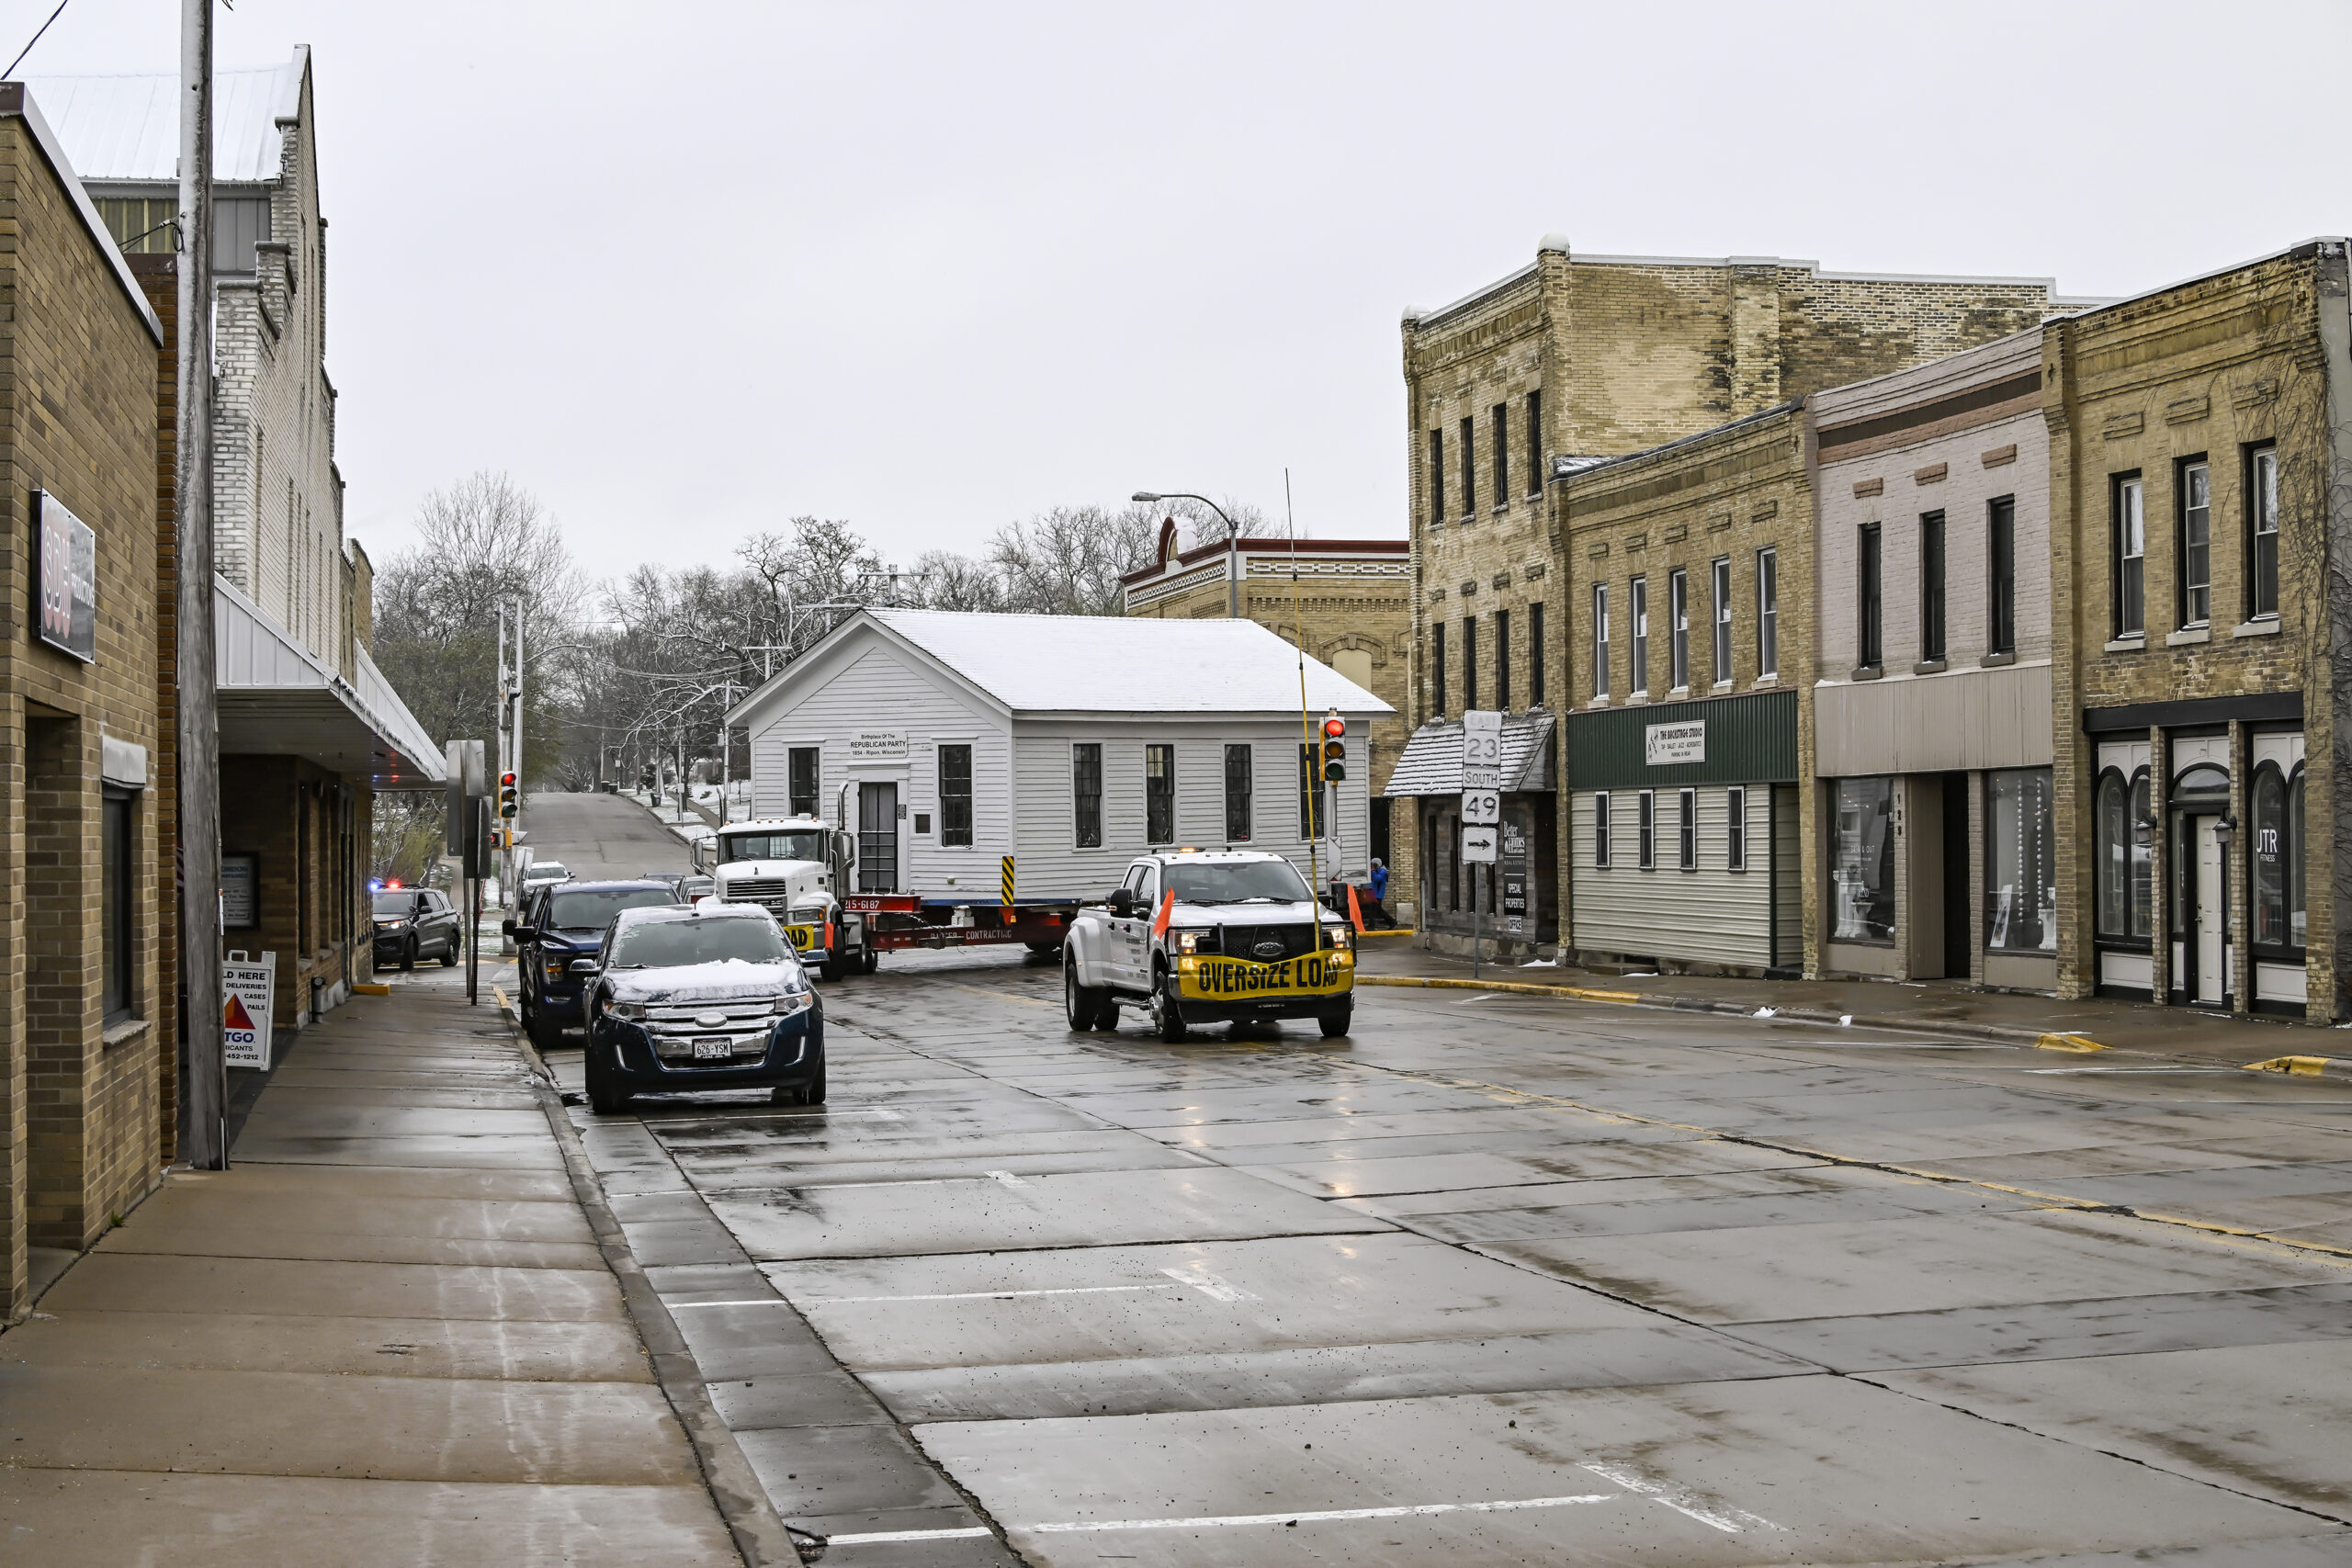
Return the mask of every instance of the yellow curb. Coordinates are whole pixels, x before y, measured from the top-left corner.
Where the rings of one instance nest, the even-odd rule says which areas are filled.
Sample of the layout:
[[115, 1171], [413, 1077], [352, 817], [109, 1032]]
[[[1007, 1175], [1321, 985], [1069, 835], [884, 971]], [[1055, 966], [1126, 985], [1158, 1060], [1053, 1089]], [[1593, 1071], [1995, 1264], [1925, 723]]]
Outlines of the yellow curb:
[[2078, 1034], [2061, 1034], [2044, 1033], [2038, 1036], [2033, 1048], [2046, 1050], [2081, 1054], [2103, 1051], [2109, 1048]]
[[392, 992], [392, 988], [389, 984], [368, 983], [355, 983], [352, 988], [355, 994], [389, 997]]
[[2245, 1070], [2312, 1077], [2352, 1077], [2352, 1058], [2288, 1055], [2245, 1065]]
[[1417, 930], [1398, 928], [1360, 931], [1354, 932], [1355, 940], [1383, 939], [1412, 936], [1419, 934]]
[[1630, 1005], [1645, 1001], [1643, 994], [1516, 982], [1487, 982], [1460, 978], [1360, 975], [1356, 978], [1357, 985], [1435, 988], [1452, 988], [1549, 996]]

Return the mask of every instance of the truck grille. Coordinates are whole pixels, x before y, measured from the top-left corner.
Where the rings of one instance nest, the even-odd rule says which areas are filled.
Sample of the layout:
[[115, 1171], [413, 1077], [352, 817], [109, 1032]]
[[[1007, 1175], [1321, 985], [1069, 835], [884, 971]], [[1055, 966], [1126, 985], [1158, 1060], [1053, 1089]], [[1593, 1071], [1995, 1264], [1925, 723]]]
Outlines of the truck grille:
[[769, 878], [729, 881], [724, 896], [729, 902], [747, 902], [761, 905], [781, 919], [787, 914], [790, 898], [788, 884], [786, 880]]
[[[1264, 961], [1291, 957], [1309, 952], [1314, 944], [1313, 928], [1306, 922], [1272, 925], [1227, 925], [1222, 928], [1223, 951], [1227, 956]], [[1262, 960], [1256, 950], [1261, 942], [1280, 942], [1282, 951], [1279, 954], [1268, 954]]]

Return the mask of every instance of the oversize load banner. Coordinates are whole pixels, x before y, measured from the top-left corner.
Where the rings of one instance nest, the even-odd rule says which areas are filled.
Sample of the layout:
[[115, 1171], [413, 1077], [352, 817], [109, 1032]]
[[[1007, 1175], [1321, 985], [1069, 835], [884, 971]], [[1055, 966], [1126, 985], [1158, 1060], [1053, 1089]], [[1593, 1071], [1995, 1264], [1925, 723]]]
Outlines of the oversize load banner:
[[797, 953], [822, 948], [822, 927], [816, 925], [786, 925], [781, 928], [791, 945]]
[[1227, 957], [1204, 955], [1196, 958], [1193, 969], [1179, 971], [1181, 997], [1214, 1000], [1246, 999], [1258, 997], [1336, 995], [1351, 989], [1353, 970], [1332, 962], [1334, 954], [1326, 951], [1272, 963], [1259, 963]]

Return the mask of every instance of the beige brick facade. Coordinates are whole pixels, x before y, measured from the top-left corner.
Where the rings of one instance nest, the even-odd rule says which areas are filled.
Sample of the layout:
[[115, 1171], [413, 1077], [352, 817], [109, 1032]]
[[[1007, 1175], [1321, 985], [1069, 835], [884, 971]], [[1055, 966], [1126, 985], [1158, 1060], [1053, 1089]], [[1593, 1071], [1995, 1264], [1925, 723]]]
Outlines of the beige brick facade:
[[[162, 1164], [162, 1083], [175, 1056], [159, 960], [156, 638], [156, 323], [57, 154], [11, 85], [0, 89], [0, 322], [9, 373], [0, 383], [0, 521], [12, 635], [0, 645], [0, 761], [5, 761], [6, 828], [0, 839], [0, 1322], [22, 1314], [29, 1286], [29, 1247], [83, 1248], [155, 1186]], [[51, 492], [96, 532], [96, 652], [89, 663], [41, 643], [20, 617], [39, 612], [28, 493]], [[107, 890], [104, 871], [104, 772], [124, 778], [142, 761], [148, 787], [129, 789], [129, 987], [115, 1016], [105, 1010]]]
[[[2276, 256], [2055, 321], [2045, 332], [2042, 411], [2051, 432], [2053, 617], [2061, 637], [2054, 701], [2058, 839], [2062, 845], [2060, 990], [2070, 997], [2098, 988], [2335, 1021], [2346, 1015], [2344, 862], [2335, 828], [2346, 771], [2343, 702], [2328, 651], [2344, 646], [2352, 613], [2325, 563], [2351, 534], [2340, 439], [2347, 422], [2345, 245], [2341, 240], [2311, 243]], [[2254, 796], [2268, 768], [2301, 782], [2303, 842], [2262, 840], [2275, 825]], [[2301, 942], [2264, 942], [2262, 874], [2301, 882]], [[2263, 466], [2276, 462], [2276, 594], [2257, 584]], [[2146, 794], [2101, 816], [2106, 777], [2127, 787], [2146, 769]], [[2128, 515], [2140, 519], [2132, 553], [2119, 545]]]

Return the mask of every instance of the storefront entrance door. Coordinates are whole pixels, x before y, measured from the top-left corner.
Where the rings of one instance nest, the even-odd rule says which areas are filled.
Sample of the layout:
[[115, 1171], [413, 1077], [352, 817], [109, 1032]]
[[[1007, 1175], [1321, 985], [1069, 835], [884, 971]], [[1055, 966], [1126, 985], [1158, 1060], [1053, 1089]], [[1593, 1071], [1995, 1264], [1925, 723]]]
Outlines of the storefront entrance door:
[[2225, 957], [2226, 917], [2224, 903], [2226, 850], [2213, 830], [2220, 818], [2213, 815], [2193, 815], [2186, 818], [2193, 858], [2192, 928], [2189, 933], [2189, 964], [2193, 979], [2193, 999], [2214, 1004], [2223, 999], [2227, 989]]
[[898, 784], [894, 782], [877, 783], [866, 782], [859, 784], [859, 829], [857, 884], [860, 892], [889, 893], [897, 891], [898, 852]]

